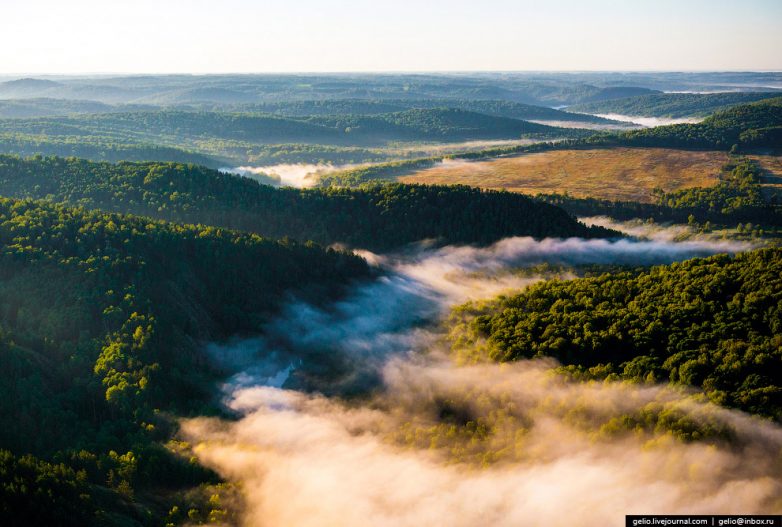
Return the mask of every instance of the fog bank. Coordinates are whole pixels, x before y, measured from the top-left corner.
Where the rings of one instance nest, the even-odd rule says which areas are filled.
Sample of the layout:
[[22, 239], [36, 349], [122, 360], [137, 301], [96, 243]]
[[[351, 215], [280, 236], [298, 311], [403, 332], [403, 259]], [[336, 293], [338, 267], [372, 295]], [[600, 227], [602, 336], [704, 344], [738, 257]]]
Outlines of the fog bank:
[[689, 123], [693, 124], [703, 121], [703, 118], [694, 117], [678, 118], [653, 117], [637, 116], [632, 116], [620, 114], [609, 113], [607, 114], [593, 114], [599, 117], [623, 122], [627, 122], [647, 127], [651, 127], [675, 124]]
[[[765, 513], [782, 511], [782, 431], [775, 425], [698, 401], [691, 393], [660, 386], [617, 383], [575, 383], [553, 372], [552, 361], [523, 361], [514, 364], [458, 366], [450, 361], [439, 323], [452, 305], [517, 290], [543, 277], [511, 270], [539, 264], [652, 264], [745, 249], [745, 245], [716, 240], [698, 240], [681, 243], [662, 238], [643, 241], [509, 238], [487, 248], [418, 246], [394, 255], [363, 254], [385, 273], [376, 280], [358, 284], [340, 301], [324, 307], [293, 300], [264, 329], [262, 337], [211, 345], [208, 351], [232, 375], [224, 386], [225, 404], [241, 417], [234, 422], [200, 418], [183, 422], [182, 432], [201, 461], [229, 480], [240, 482], [245, 495], [244, 524], [309, 526], [504, 525], [623, 525], [625, 513]], [[693, 428], [704, 433], [700, 441], [685, 439]]]
[[254, 179], [262, 183], [280, 187], [310, 188], [317, 185], [319, 177], [328, 173], [351, 168], [358, 165], [305, 164], [300, 163], [283, 164], [260, 166], [244, 166], [222, 169], [223, 172], [231, 173]]
[[[184, 436], [199, 443], [195, 451], [200, 460], [230, 480], [240, 481], [246, 497], [245, 524], [314, 526], [523, 525], [623, 525], [625, 513], [739, 514], [780, 512], [782, 429], [737, 413], [697, 403], [672, 389], [611, 383], [574, 384], [550, 373], [546, 363], [524, 362], [506, 366], [490, 365], [459, 367], [431, 358], [427, 361], [393, 360], [383, 371], [384, 391], [362, 404], [266, 386], [237, 391], [229, 404], [247, 416], [233, 424], [200, 418], [184, 424]], [[716, 438], [688, 443], [652, 426], [624, 428], [620, 423], [650, 415], [661, 422], [667, 414], [724, 431], [731, 441]]]

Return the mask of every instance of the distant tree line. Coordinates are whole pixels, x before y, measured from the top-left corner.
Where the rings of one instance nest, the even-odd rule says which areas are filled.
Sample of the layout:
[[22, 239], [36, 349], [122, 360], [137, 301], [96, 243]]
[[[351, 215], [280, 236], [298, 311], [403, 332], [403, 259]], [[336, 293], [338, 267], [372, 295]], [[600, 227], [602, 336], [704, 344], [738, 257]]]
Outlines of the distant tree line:
[[590, 114], [607, 114], [611, 113], [632, 116], [645, 116], [675, 118], [698, 116], [706, 116], [717, 111], [722, 111], [732, 106], [754, 102], [779, 96], [779, 92], [728, 92], [724, 93], [656, 93], [576, 105], [568, 107], [568, 111], [579, 112]]

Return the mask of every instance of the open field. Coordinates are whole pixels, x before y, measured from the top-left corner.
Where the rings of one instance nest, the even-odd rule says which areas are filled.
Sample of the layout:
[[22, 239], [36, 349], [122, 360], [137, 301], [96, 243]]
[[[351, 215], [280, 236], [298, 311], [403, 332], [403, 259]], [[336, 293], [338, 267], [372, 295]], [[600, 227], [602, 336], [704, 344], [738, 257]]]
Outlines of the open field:
[[605, 149], [552, 151], [478, 162], [460, 161], [449, 161], [398, 179], [405, 183], [460, 184], [532, 194], [566, 191], [575, 197], [596, 197], [619, 200], [650, 202], [650, 191], [656, 187], [669, 191], [698, 186], [710, 186], [716, 183], [721, 167], [729, 160], [725, 152], [696, 151], [656, 148], [614, 148]]

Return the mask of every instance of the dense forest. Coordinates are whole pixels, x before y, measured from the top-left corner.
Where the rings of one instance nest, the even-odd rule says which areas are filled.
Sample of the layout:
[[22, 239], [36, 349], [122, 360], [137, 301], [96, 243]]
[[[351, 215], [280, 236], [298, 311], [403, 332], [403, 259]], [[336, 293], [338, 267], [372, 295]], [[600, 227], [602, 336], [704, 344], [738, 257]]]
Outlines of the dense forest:
[[771, 212], [763, 198], [759, 183], [762, 175], [762, 171], [758, 164], [748, 159], [733, 161], [724, 167], [721, 179], [717, 185], [710, 187], [695, 187], [667, 193], [659, 189], [654, 192], [657, 203], [675, 209], [690, 209], [712, 213], [718, 212], [725, 215], [729, 215], [748, 210], [755, 211], [758, 217]]
[[152, 160], [191, 163], [217, 168], [225, 165], [217, 159], [180, 148], [154, 145], [150, 143], [126, 142], [116, 142], [113, 138], [74, 136], [65, 136], [53, 137], [46, 134], [35, 135], [12, 133], [0, 133], [0, 154], [14, 154], [24, 156], [30, 156], [40, 154], [68, 157], [78, 157], [101, 161], [117, 162], [122, 161], [145, 161]]
[[571, 106], [566, 109], [570, 112], [582, 112], [586, 114], [618, 114], [632, 116], [644, 116], [673, 118], [694, 117], [705, 117], [715, 112], [725, 110], [732, 106], [758, 101], [780, 96], [780, 92], [725, 92], [723, 93], [657, 93]]
[[456, 310], [452, 317], [467, 333], [455, 332], [454, 350], [470, 353], [477, 348], [464, 344], [486, 339], [484, 351], [490, 360], [509, 361], [539, 357], [554, 357], [564, 364], [563, 370], [581, 379], [626, 379], [638, 382], [669, 382], [699, 387], [714, 403], [742, 409], [782, 422], [782, 249], [762, 249], [734, 256], [722, 255], [653, 268], [647, 271], [630, 271], [565, 281], [554, 280], [535, 285], [521, 293], [483, 306], [467, 305]]
[[[273, 312], [284, 296], [294, 290], [313, 298], [337, 293], [349, 280], [368, 275], [366, 263], [356, 256], [296, 243], [271, 241], [252, 235], [208, 227], [184, 226], [145, 219], [5, 198], [0, 200], [0, 364], [5, 373], [0, 380], [0, 445], [17, 455], [35, 455], [46, 462], [0, 453], [0, 501], [7, 512], [8, 500], [33, 500], [33, 495], [13, 498], [14, 478], [29, 477], [30, 492], [42, 493], [35, 518], [46, 517], [53, 526], [75, 506], [81, 510], [71, 524], [112, 524], [114, 513], [145, 523], [164, 512], [155, 509], [154, 489], [186, 487], [215, 478], [160, 445], [173, 431], [167, 412], [185, 413], [211, 411], [211, 381], [216, 373], [203, 354], [200, 342], [257, 330], [265, 317]], [[52, 502], [50, 485], [66, 489], [66, 495]], [[72, 503], [64, 503], [69, 495], [85, 495]], [[133, 507], [127, 499], [136, 496]]]
[[467, 110], [439, 107], [440, 108], [414, 109], [374, 116], [343, 116], [311, 117], [306, 121], [343, 131], [355, 142], [375, 142], [401, 140], [413, 141], [418, 140], [455, 141], [485, 139], [510, 139], [524, 137], [549, 138], [556, 137], [577, 137], [587, 135], [583, 130], [561, 128], [532, 123], [522, 120], [483, 114]]
[[269, 115], [169, 110], [91, 114], [31, 119], [8, 119], [0, 121], [0, 131], [49, 136], [106, 136], [121, 140], [139, 138], [156, 138], [160, 140], [175, 138], [187, 139], [200, 138], [247, 139], [257, 143], [312, 142], [337, 142], [343, 131], [296, 120]]
[[[618, 143], [630, 146], [660, 146], [678, 148], [692, 148], [726, 150], [730, 149], [735, 145], [742, 150], [765, 149], [782, 149], [782, 98], [766, 99], [753, 104], [739, 105], [717, 113], [696, 124], [677, 124], [630, 131], [620, 134]], [[611, 137], [606, 136], [608, 145], [612, 143]]]
[[456, 143], [472, 140], [516, 140], [522, 138], [586, 137], [589, 131], [547, 126], [517, 119], [462, 110], [437, 107], [368, 115], [353, 114], [304, 116], [289, 117], [277, 114], [164, 108], [141, 111], [128, 111], [129, 107], [119, 107], [115, 112], [30, 118], [0, 119], [0, 153], [73, 156], [102, 161], [169, 161], [198, 163], [215, 168], [251, 163], [312, 162], [354, 163], [407, 157], [424, 143]]
[[489, 243], [510, 235], [599, 237], [615, 234], [599, 228], [588, 228], [577, 222], [562, 210], [522, 195], [463, 187], [446, 187], [396, 184], [355, 189], [277, 189], [252, 180], [196, 166], [170, 163], [98, 163], [77, 159], [0, 156], [0, 195], [22, 198], [46, 199], [110, 211], [139, 214], [172, 221], [205, 224], [254, 232], [274, 238], [290, 237], [299, 240], [312, 240], [324, 244], [340, 243], [376, 250], [386, 250], [424, 239], [437, 239], [445, 243]]
[[[279, 102], [273, 103], [236, 105], [236, 111], [270, 113], [294, 117], [352, 115], [372, 115], [405, 111], [410, 109], [445, 108], [464, 110], [489, 115], [522, 120], [553, 121], [568, 121], [599, 124], [621, 124], [616, 122], [591, 115], [578, 113], [571, 113], [544, 106], [533, 105], [504, 100], [433, 99], [379, 99], [375, 100], [359, 99], [335, 99]], [[220, 106], [211, 106], [215, 109]]]
[[[0, 133], [0, 154], [14, 154], [24, 156], [41, 155], [67, 157], [77, 157], [98, 161], [167, 161], [199, 164], [213, 168], [248, 164], [321, 163], [348, 164], [385, 161], [391, 157], [404, 157], [407, 152], [390, 149], [297, 143], [287, 143], [270, 145], [232, 140], [207, 140], [184, 146], [162, 146], [130, 139], [105, 136], [56, 136], [13, 133]], [[195, 149], [205, 153], [196, 153]]]
[[[176, 435], [181, 417], [218, 416], [231, 421], [215, 387], [234, 371], [206, 352], [205, 343], [260, 335], [283, 346], [272, 325], [295, 300], [319, 310], [366, 284], [385, 283], [385, 272], [339, 246], [408, 254], [413, 243], [487, 245], [508, 236], [614, 238], [618, 232], [577, 222], [577, 214], [713, 225], [782, 226], [779, 204], [761, 192], [761, 169], [741, 152], [782, 149], [782, 99], [761, 93], [703, 95], [665, 94], [657, 90], [692, 89], [734, 82], [778, 83], [776, 74], [583, 73], [575, 74], [191, 75], [29, 79], [0, 82], [0, 372], [0, 512], [8, 525], [120, 526], [124, 527], [238, 523], [242, 490], [198, 463], [193, 450]], [[451, 319], [454, 355], [465, 360], [513, 361], [552, 356], [563, 364], [557, 370], [577, 380], [623, 380], [636, 383], [670, 383], [700, 389], [708, 400], [782, 423], [782, 249], [770, 248], [733, 256], [722, 255], [652, 268], [593, 266], [575, 270], [578, 279], [560, 280], [574, 271], [562, 265], [513, 271], [519, 275], [552, 278], [519, 293], [454, 309]], [[406, 185], [392, 182], [398, 176], [449, 159], [478, 159], [564, 148], [612, 147], [619, 145], [731, 150], [734, 154], [714, 187], [654, 193], [654, 204], [628, 203], [556, 195], [534, 196], [459, 186]], [[600, 132], [541, 125], [530, 120], [618, 125], [605, 119], [551, 108], [577, 104], [576, 109], [610, 107], [672, 115], [719, 111], [701, 123], [630, 131]], [[217, 168], [292, 162], [375, 163], [326, 174], [313, 189], [277, 188]], [[642, 417], [630, 416], [621, 426], [641, 426]], [[390, 306], [387, 317], [396, 317], [405, 306]], [[395, 300], [374, 296], [377, 307]]]
[[431, 108], [372, 115], [342, 115], [293, 118], [267, 114], [168, 110], [116, 113], [104, 113], [30, 119], [0, 119], [0, 132], [53, 137], [104, 137], [119, 141], [158, 140], [175, 147], [197, 140], [225, 140], [244, 141], [256, 144], [301, 143], [324, 144], [378, 145], [390, 141], [453, 141], [471, 139], [513, 139], [525, 136], [546, 137], [584, 135], [583, 131], [552, 127], [519, 120], [455, 109]]
[[69, 116], [80, 114], [147, 112], [166, 110], [222, 112], [245, 114], [271, 114], [284, 117], [301, 118], [316, 116], [367, 116], [400, 112], [412, 109], [427, 109], [446, 108], [464, 110], [489, 115], [522, 120], [555, 121], [567, 121], [600, 124], [622, 124], [617, 122], [583, 113], [571, 113], [547, 107], [520, 103], [505, 100], [433, 99], [342, 99], [298, 100], [262, 103], [228, 104], [214, 104], [204, 103], [158, 107], [151, 105], [126, 104], [112, 105], [93, 101], [44, 98], [33, 99], [0, 99], [0, 118], [27, 119], [31, 118]]
[[94, 101], [82, 100], [68, 100], [48, 98], [38, 99], [0, 99], [0, 118], [28, 118], [61, 116], [86, 113], [106, 113], [122, 111], [141, 110], [150, 110], [155, 108], [150, 106], [132, 105], [115, 106]]

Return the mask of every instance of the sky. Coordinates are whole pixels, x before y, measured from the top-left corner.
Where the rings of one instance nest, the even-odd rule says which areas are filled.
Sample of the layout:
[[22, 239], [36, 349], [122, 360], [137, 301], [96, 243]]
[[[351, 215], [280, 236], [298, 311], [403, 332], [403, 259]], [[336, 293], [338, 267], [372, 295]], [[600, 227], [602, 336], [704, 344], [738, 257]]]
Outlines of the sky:
[[41, 73], [220, 73], [384, 71], [544, 71], [782, 70], [782, 0], [394, 0], [0, 0], [0, 74]]

